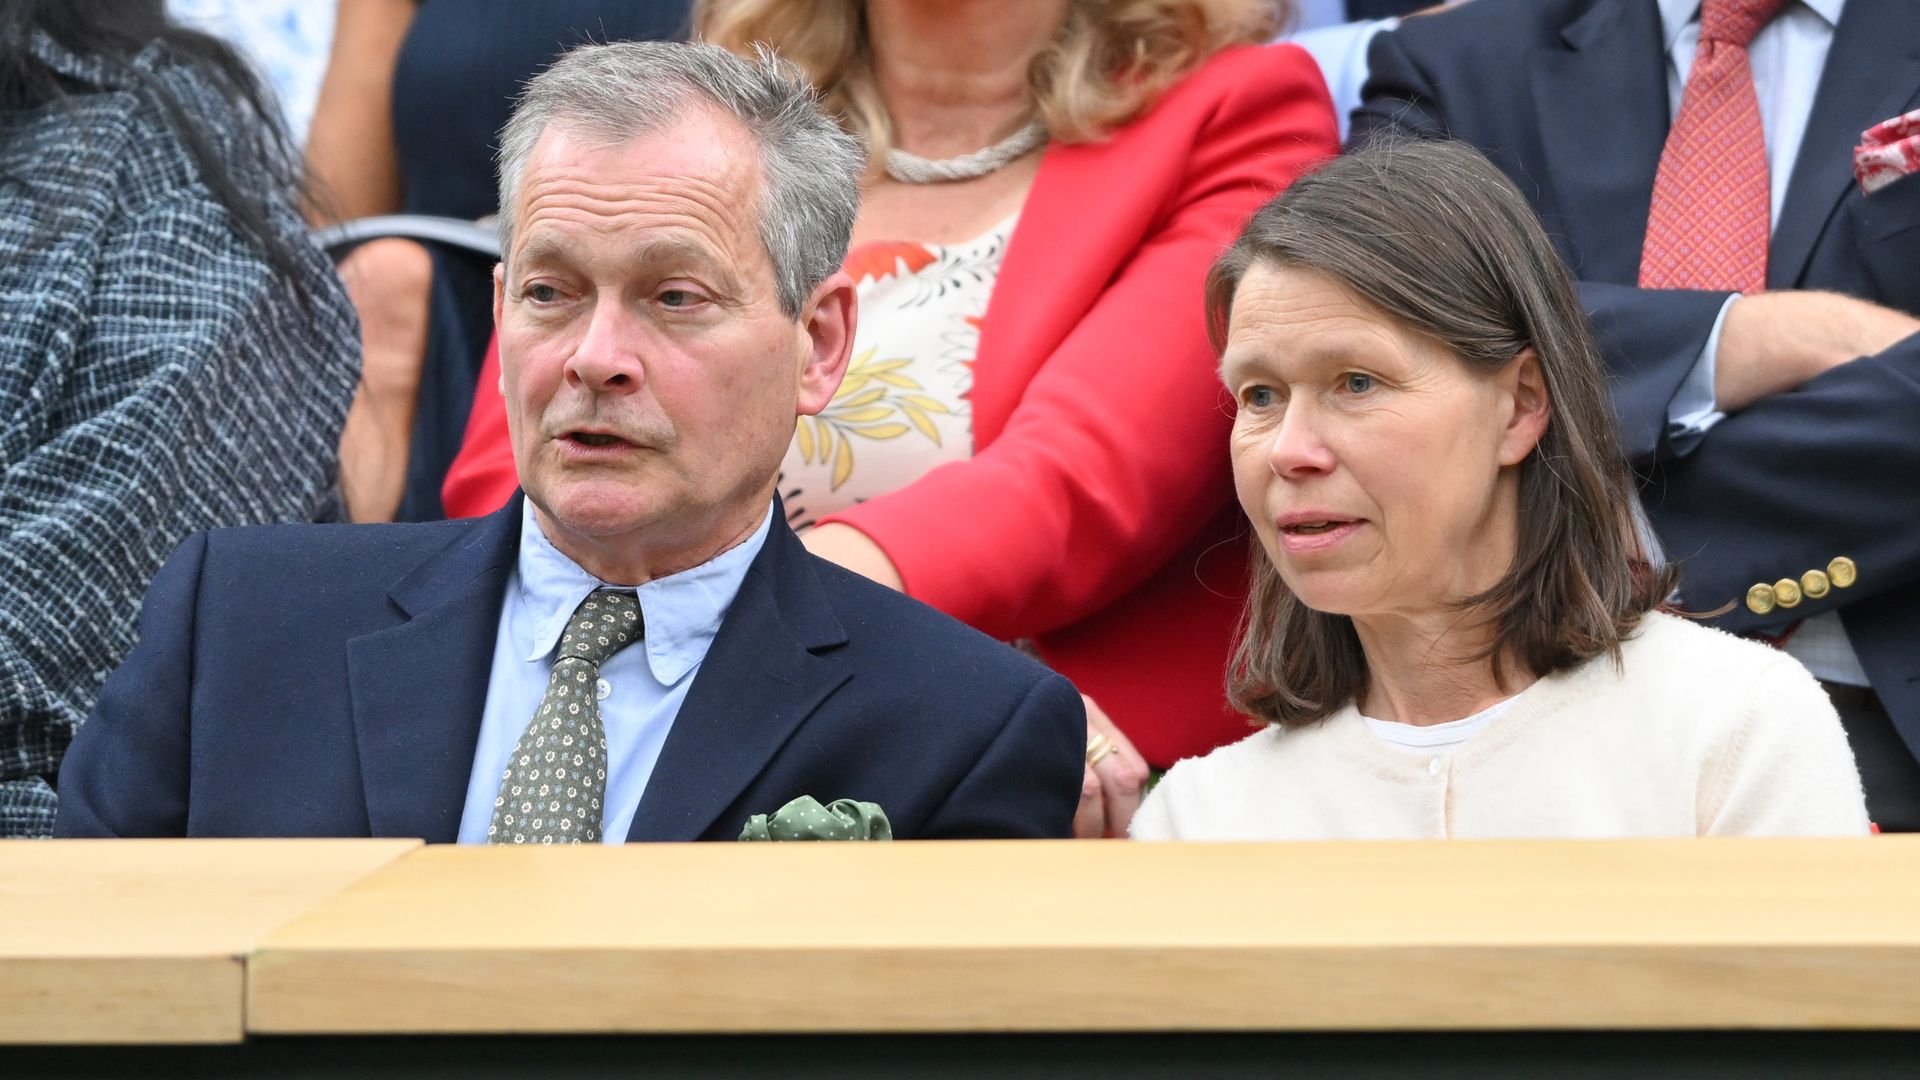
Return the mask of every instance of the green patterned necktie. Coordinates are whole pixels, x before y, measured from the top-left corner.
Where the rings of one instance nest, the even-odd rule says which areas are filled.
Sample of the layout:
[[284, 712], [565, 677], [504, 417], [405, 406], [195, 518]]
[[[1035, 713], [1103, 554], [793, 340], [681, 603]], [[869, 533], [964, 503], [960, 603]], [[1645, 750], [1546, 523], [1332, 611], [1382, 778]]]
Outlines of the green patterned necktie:
[[608, 657], [642, 636], [641, 613], [634, 593], [600, 589], [590, 594], [574, 612], [561, 639], [547, 690], [540, 706], [515, 747], [502, 777], [488, 832], [488, 843], [592, 843], [600, 841], [606, 781], [606, 742], [596, 697], [599, 667]]

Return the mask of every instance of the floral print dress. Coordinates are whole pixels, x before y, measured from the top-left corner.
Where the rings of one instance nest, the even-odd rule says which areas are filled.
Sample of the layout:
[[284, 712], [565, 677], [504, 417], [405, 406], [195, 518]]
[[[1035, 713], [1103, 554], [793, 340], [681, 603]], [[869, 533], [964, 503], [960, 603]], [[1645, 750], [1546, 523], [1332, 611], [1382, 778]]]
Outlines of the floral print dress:
[[844, 268], [856, 279], [859, 318], [847, 373], [832, 402], [820, 415], [799, 418], [794, 439], [784, 460], [779, 488], [791, 524], [797, 529], [810, 528], [818, 519], [905, 486], [941, 464], [970, 458], [973, 448], [969, 395], [982, 322], [1017, 214], [973, 240], [953, 246], [891, 241], [866, 243], [851, 249]]

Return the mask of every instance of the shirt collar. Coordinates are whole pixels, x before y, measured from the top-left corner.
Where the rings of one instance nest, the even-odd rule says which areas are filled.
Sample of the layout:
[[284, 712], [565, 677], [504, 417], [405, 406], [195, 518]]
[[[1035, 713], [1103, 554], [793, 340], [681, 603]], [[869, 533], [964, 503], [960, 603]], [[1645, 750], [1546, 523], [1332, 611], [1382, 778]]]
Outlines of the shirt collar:
[[[1659, 0], [1664, 46], [1670, 51], [1686, 26], [1697, 21], [1701, 6], [1701, 0]], [[1801, 4], [1823, 18], [1830, 29], [1836, 27], [1846, 0], [1798, 0]]]
[[[662, 686], [675, 684], [702, 661], [745, 577], [749, 567], [769, 536], [773, 516], [770, 507], [756, 531], [741, 543], [696, 567], [642, 584], [634, 591], [641, 609], [645, 631], [643, 642], [651, 671]], [[551, 544], [538, 523], [530, 499], [524, 502], [517, 569], [518, 585], [531, 636], [517, 643], [529, 663], [551, 655], [576, 607], [595, 589], [612, 586], [589, 573]]]

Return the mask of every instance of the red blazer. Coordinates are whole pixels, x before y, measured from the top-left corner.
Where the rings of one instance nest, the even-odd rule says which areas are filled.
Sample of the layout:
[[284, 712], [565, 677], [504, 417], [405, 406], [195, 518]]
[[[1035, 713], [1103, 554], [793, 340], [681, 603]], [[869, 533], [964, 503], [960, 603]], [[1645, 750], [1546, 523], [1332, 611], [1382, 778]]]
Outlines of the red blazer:
[[[1207, 269], [1252, 213], [1304, 170], [1338, 150], [1332, 106], [1312, 58], [1292, 45], [1227, 49], [1171, 88], [1149, 113], [1100, 143], [1049, 146], [1012, 237], [984, 319], [971, 394], [975, 454], [834, 517], [873, 538], [900, 570], [908, 594], [998, 637], [1033, 639], [1044, 658], [1110, 713], [1150, 763], [1161, 767], [1245, 735], [1247, 722], [1225, 706], [1224, 671], [1244, 591], [1249, 540], [1233, 496], [1227, 455], [1231, 413], [1206, 335], [1202, 288]], [[486, 513], [504, 503], [516, 485], [501, 398], [483, 391], [443, 496], [450, 515]], [[497, 352], [490, 352], [480, 386], [498, 383]]]

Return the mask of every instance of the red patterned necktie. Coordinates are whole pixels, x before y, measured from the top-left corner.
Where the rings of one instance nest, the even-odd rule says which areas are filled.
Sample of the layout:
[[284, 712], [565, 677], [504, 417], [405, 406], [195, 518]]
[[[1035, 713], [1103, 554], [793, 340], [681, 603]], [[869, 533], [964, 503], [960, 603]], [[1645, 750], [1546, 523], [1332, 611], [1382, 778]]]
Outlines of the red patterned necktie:
[[1785, 0], [1702, 0], [1700, 41], [1677, 115], [1658, 165], [1638, 284], [1646, 288], [1686, 288], [1756, 292], [1764, 290], [1770, 223], [1770, 181], [1765, 142], [1747, 51], [1749, 41], [1784, 6]]

